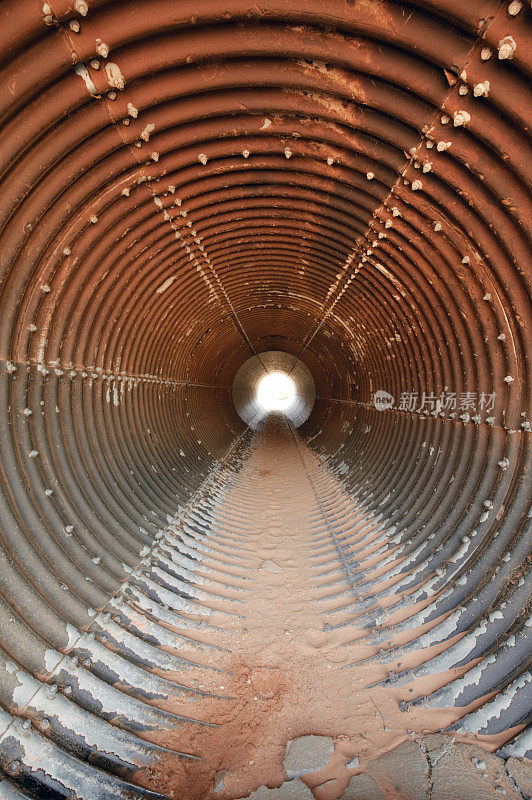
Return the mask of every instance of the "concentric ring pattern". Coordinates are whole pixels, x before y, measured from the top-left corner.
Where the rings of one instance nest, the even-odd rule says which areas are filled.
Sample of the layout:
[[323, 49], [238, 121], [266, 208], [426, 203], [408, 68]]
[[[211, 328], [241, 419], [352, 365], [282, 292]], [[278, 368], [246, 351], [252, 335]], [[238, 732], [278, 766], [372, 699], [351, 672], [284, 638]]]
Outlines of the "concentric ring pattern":
[[[143, 788], [142, 771], [173, 756], [185, 765], [199, 758], [194, 750], [155, 736], [191, 721], [210, 725], [200, 708], [214, 699], [185, 679], [210, 648], [206, 613], [228, 613], [224, 587], [246, 562], [230, 533], [219, 533], [225, 498], [237, 480], [253, 437], [232, 406], [233, 379], [244, 361], [265, 351], [282, 351], [300, 359], [316, 383], [316, 405], [297, 438], [323, 530], [356, 601], [350, 609], [380, 687], [391, 685], [404, 708], [462, 708], [451, 727], [457, 736], [475, 733], [505, 757], [527, 754], [531, 681], [529, 669], [530, 377], [528, 338], [532, 323], [530, 296], [530, 3], [491, 0], [305, 0], [50, 0], [3, 0], [0, 6], [1, 89], [0, 478], [0, 795], [11, 798], [132, 798], [163, 795]], [[191, 713], [176, 713], [165, 701], [179, 693]], [[440, 683], [426, 692], [421, 678], [442, 673]], [[204, 559], [214, 559], [215, 577], [201, 577]], [[413, 651], [421, 653], [414, 667], [396, 667]], [[188, 656], [176, 655], [181, 640]]]

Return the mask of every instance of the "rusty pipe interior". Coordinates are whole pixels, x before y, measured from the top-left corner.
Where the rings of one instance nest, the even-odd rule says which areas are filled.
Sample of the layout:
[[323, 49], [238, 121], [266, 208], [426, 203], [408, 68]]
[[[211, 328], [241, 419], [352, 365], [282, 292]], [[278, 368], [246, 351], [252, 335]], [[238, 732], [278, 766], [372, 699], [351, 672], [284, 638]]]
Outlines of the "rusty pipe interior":
[[[150, 737], [179, 717], [163, 705], [176, 686], [194, 692], [168, 637], [195, 625], [196, 583], [223, 500], [244, 472], [254, 442], [298, 448], [339, 565], [358, 605], [354, 615], [369, 637], [365, 649], [405, 707], [454, 708], [453, 731], [508, 759], [529, 756], [530, 680], [529, 670], [530, 372], [530, 3], [498, 0], [354, 0], [174, 1], [160, 0], [4, 0], [0, 6], [1, 82], [0, 477], [0, 795], [10, 798], [163, 797], [166, 789], [142, 781], [142, 771], [180, 751], [179, 739], [161, 744]], [[275, 369], [293, 377], [298, 399], [289, 420], [269, 419], [256, 405], [257, 380]], [[349, 530], [356, 511], [376, 543], [353, 568], [338, 532]], [[438, 647], [440, 684], [427, 690], [417, 682], [435, 655], [421, 651], [429, 628]], [[419, 652], [416, 667], [397, 667], [404, 649]], [[193, 746], [178, 757], [197, 759]]]

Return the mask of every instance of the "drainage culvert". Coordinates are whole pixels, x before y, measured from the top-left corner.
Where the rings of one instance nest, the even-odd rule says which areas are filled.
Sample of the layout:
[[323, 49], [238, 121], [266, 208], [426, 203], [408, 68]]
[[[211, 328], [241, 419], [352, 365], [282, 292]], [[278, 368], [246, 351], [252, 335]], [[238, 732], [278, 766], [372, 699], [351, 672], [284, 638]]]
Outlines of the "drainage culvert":
[[[529, 795], [530, 711], [529, 579], [530, 466], [530, 278], [530, 4], [489, 0], [421, 2], [189, 2], [105, 0], [6, 0], [1, 4], [0, 383], [0, 796], [10, 798], [246, 797], [384, 798], [518, 798]], [[292, 413], [265, 412], [255, 398], [260, 379], [277, 371], [294, 381]]]

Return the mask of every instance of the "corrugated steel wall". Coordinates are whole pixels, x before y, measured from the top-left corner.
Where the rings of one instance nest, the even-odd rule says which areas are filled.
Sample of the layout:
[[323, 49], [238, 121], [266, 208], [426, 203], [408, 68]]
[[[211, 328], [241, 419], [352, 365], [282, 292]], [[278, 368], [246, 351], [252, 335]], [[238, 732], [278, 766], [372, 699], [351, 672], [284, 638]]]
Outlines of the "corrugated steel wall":
[[[318, 399], [302, 433], [359, 501], [395, 529], [382, 558], [402, 558], [403, 605], [435, 595], [424, 621], [452, 614], [453, 632], [469, 636], [467, 659], [497, 664], [478, 683], [445, 689], [428, 703], [459, 704], [461, 695], [494, 697], [476, 719], [463, 718], [457, 728], [509, 735], [507, 754], [524, 755], [530, 681], [526, 635], [529, 604], [527, 524], [530, 516], [530, 374], [527, 347], [530, 325], [530, 7], [529, 2], [348, 0], [309, 1], [127, 0], [3, 0], [0, 6], [1, 73], [0, 494], [0, 759], [6, 796], [18, 797], [16, 786], [34, 797], [135, 797], [135, 769], [158, 757], [158, 749], [135, 734], [168, 723], [151, 702], [169, 688], [151, 669], [160, 654], [116, 608], [151, 547], [187, 501], [205, 511], [220, 475], [234, 466], [249, 435], [231, 404], [232, 378], [246, 359], [265, 350], [282, 350], [298, 356], [313, 374]], [[392, 408], [378, 411], [373, 400], [379, 390], [393, 396]], [[421, 624], [416, 615], [406, 615], [405, 627]], [[377, 640], [389, 633], [383, 615]]]

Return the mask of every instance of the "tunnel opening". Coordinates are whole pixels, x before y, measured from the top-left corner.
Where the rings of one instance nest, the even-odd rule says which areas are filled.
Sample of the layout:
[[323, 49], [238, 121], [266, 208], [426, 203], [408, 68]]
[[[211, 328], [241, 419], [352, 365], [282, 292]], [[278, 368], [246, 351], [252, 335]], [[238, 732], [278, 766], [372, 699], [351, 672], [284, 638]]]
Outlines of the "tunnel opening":
[[[407, 5], [391, 0], [171, 2], [167, 0], [4, 0], [0, 5], [0, 215], [0, 798], [10, 800], [237, 799], [402, 800], [519, 800], [530, 795], [530, 526], [531, 512], [530, 437], [530, 6], [517, 0], [420, 0]], [[257, 393], [260, 382], [280, 373], [294, 382], [294, 401], [278, 412], [264, 407]]]
[[266, 411], [284, 411], [290, 408], [294, 404], [296, 396], [296, 391], [295, 384], [286, 373], [279, 372], [275, 372], [263, 377], [258, 384], [256, 398], [258, 404]]
[[[285, 350], [265, 350], [245, 360], [237, 370], [232, 383], [232, 398], [235, 410], [241, 419], [254, 430], [266, 420], [268, 413], [281, 411], [295, 428], [302, 426], [312, 414], [316, 400], [316, 384], [310, 369], [295, 355]], [[283, 407], [276, 408], [272, 405], [273, 395], [268, 396], [261, 394], [261, 387], [269, 388], [273, 378], [274, 388], [277, 381], [277, 376], [281, 377], [284, 397], [275, 405]]]

